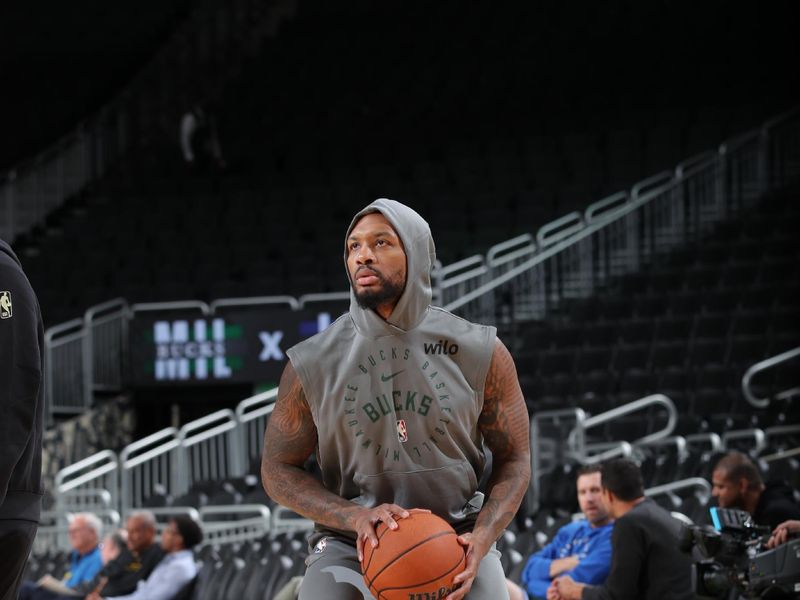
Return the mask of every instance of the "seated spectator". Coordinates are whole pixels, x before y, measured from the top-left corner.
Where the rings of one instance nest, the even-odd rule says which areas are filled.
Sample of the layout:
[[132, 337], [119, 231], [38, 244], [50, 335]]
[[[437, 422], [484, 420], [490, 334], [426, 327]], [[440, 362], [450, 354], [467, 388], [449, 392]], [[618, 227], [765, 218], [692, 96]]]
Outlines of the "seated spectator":
[[164, 552], [159, 545], [155, 543], [156, 533], [156, 519], [150, 511], [139, 511], [131, 514], [127, 520], [125, 533], [128, 540], [117, 539], [119, 534], [114, 534], [104, 542], [101, 554], [104, 566], [98, 575], [90, 582], [77, 587], [76, 591], [86, 594], [96, 591], [111, 596], [121, 596], [134, 592], [139, 581], [147, 578], [164, 556]]
[[[104, 597], [108, 600], [172, 600], [196, 575], [197, 569], [191, 549], [202, 541], [202, 532], [199, 525], [188, 516], [180, 515], [170, 520], [161, 537], [161, 546], [165, 555], [146, 580], [139, 582], [135, 591], [124, 596]], [[87, 600], [103, 600], [97, 591], [87, 596]]]
[[591, 465], [580, 468], [576, 481], [578, 502], [584, 518], [566, 525], [558, 531], [552, 542], [530, 557], [522, 573], [521, 579], [524, 589], [512, 582], [507, 580], [510, 600], [544, 599], [553, 579], [560, 575], [568, 574], [576, 581], [589, 584], [603, 583], [608, 575], [611, 561], [611, 535], [613, 526], [602, 496], [600, 465]]
[[679, 538], [683, 525], [652, 500], [645, 498], [642, 477], [637, 465], [626, 459], [615, 459], [604, 464], [601, 473], [604, 500], [615, 523], [611, 539], [612, 558], [610, 571], [605, 583], [599, 586], [577, 583], [569, 574], [557, 578], [548, 591], [547, 600], [693, 600], [694, 596], [691, 584], [691, 558], [679, 550]]
[[773, 530], [787, 520], [800, 520], [800, 508], [794, 498], [793, 490], [782, 481], [772, 481], [765, 484], [757, 468], [749, 458], [742, 453], [733, 451], [727, 454], [718, 461], [712, 473], [712, 495], [717, 498], [718, 504], [721, 508], [732, 508], [746, 511], [750, 514], [757, 525], [769, 526]]
[[[103, 567], [99, 542], [102, 536], [102, 523], [98, 517], [90, 513], [77, 513], [70, 519], [68, 531], [70, 544], [73, 549], [70, 556], [70, 568], [61, 578], [65, 586], [74, 590], [78, 588], [81, 584], [91, 582]], [[19, 593], [19, 600], [51, 600], [58, 597], [58, 594], [40, 586], [36, 582], [24, 581]]]

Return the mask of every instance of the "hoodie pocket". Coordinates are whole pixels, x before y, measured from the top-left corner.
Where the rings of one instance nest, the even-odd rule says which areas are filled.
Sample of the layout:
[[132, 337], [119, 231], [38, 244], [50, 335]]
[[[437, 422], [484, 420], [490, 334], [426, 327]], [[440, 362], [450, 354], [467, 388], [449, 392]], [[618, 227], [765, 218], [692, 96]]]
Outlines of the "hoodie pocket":
[[477, 509], [469, 504], [477, 489], [477, 479], [471, 466], [466, 460], [438, 468], [402, 472], [388, 471], [372, 475], [357, 472], [353, 479], [362, 494], [353, 501], [366, 506], [372, 507], [385, 503], [393, 503], [407, 509], [418, 508], [425, 508], [451, 522], [461, 521]]

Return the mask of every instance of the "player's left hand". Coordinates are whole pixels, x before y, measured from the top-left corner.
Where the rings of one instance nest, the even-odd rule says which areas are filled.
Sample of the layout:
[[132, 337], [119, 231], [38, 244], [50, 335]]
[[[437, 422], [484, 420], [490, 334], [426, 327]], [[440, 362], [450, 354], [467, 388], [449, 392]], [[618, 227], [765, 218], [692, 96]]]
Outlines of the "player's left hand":
[[485, 540], [481, 536], [474, 533], [466, 533], [457, 538], [459, 543], [465, 547], [466, 555], [466, 563], [465, 570], [459, 574], [454, 579], [454, 585], [458, 587], [447, 596], [445, 600], [461, 600], [466, 597], [470, 590], [477, 574], [480, 563], [489, 550], [492, 544], [492, 540]]

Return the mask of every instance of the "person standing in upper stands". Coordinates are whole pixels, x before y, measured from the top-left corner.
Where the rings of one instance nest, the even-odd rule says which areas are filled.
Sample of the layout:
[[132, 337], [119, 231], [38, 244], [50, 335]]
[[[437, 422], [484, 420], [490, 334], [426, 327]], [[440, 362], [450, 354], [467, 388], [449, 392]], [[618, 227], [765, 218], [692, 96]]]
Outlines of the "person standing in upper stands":
[[733, 508], [743, 510], [750, 513], [756, 525], [768, 526], [774, 530], [782, 523], [788, 520], [800, 520], [800, 507], [794, 498], [793, 490], [783, 482], [772, 481], [765, 484], [757, 468], [749, 458], [740, 452], [732, 451], [723, 456], [716, 464], [712, 474], [712, 495], [717, 498], [718, 504], [721, 508]]
[[612, 559], [610, 571], [605, 584], [597, 586], [578, 583], [568, 576], [562, 576], [555, 580], [548, 591], [547, 600], [694, 600], [694, 595], [691, 584], [691, 558], [679, 550], [679, 538], [683, 525], [652, 500], [645, 497], [642, 476], [637, 465], [628, 459], [616, 459], [603, 464], [601, 477], [604, 499], [615, 522], [612, 538]]
[[[183, 588], [193, 580], [197, 573], [197, 567], [191, 549], [202, 541], [203, 535], [200, 526], [188, 516], [178, 515], [170, 520], [161, 537], [161, 546], [165, 555], [146, 580], [139, 582], [135, 591], [127, 595], [108, 597], [104, 600], [171, 600], [176, 597]], [[103, 600], [98, 592], [86, 596], [86, 600]]]
[[[267, 492], [275, 501], [316, 522], [315, 532], [309, 537], [310, 554], [300, 592], [300, 600], [358, 600], [371, 597], [364, 583], [359, 562], [365, 543], [377, 547], [376, 525], [383, 521], [391, 530], [415, 508], [431, 511], [453, 524], [466, 551], [466, 569], [455, 577], [456, 588], [447, 595], [448, 600], [501, 600], [507, 597], [505, 578], [494, 542], [516, 513], [530, 480], [530, 463], [527, 410], [510, 353], [496, 337], [496, 328], [472, 323], [431, 305], [431, 272], [436, 254], [429, 226], [413, 209], [394, 201], [380, 198], [355, 215], [345, 236], [344, 259], [351, 288], [350, 310], [324, 331], [290, 349], [274, 409], [265, 433], [261, 475]], [[494, 454], [485, 500], [477, 488], [485, 469], [484, 443]], [[316, 451], [322, 476], [322, 483], [303, 469], [304, 462]]]
[[16, 600], [17, 592], [37, 529], [40, 515], [43, 490], [41, 474], [44, 395], [43, 374], [44, 349], [43, 338], [43, 324], [39, 303], [15, 253], [5, 241], [0, 240], [0, 600]]
[[510, 600], [544, 599], [553, 579], [561, 575], [569, 575], [579, 583], [599, 584], [604, 582], [608, 574], [611, 561], [611, 534], [614, 527], [602, 497], [600, 465], [590, 465], [579, 468], [576, 483], [579, 505], [584, 517], [561, 528], [549, 544], [530, 557], [522, 573], [521, 579], [524, 589], [508, 580]]

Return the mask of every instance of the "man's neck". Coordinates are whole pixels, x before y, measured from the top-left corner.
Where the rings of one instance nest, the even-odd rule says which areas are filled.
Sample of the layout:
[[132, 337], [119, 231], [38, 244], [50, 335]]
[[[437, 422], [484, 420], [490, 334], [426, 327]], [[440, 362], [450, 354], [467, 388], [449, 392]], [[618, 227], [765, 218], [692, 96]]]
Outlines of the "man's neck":
[[601, 520], [593, 522], [589, 522], [591, 528], [598, 528], [603, 527], [609, 524], [611, 521], [610, 517], [603, 520]]
[[618, 519], [626, 514], [636, 506], [645, 500], [644, 496], [630, 501], [618, 501], [616, 513], [616, 518]]
[[743, 509], [744, 510], [752, 515], [755, 511], [758, 505], [760, 497], [763, 492], [763, 485], [762, 488], [756, 490], [748, 491], [746, 495], [744, 496]]

